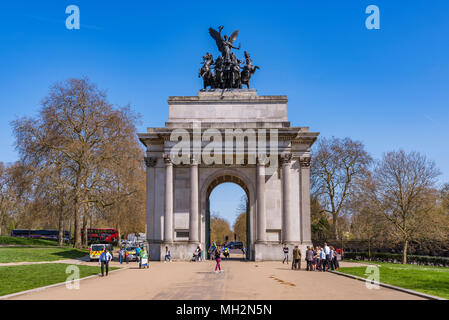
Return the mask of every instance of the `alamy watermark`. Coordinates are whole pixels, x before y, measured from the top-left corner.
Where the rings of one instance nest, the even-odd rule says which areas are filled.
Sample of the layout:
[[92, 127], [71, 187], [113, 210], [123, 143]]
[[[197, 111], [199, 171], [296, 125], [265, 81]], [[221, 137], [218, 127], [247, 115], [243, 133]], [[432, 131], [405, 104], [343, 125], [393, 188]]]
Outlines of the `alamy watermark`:
[[78, 6], [76, 5], [70, 5], [66, 7], [65, 13], [70, 15], [66, 18], [65, 24], [66, 28], [70, 30], [75, 29], [79, 30], [80, 28], [80, 10]]
[[65, 271], [67, 275], [68, 273], [69, 275], [66, 280], [65, 284], [67, 289], [71, 290], [76, 289], [77, 291], [80, 287], [80, 270], [78, 266], [74, 265], [68, 265]]
[[366, 267], [365, 274], [367, 277], [365, 283], [366, 288], [371, 290], [375, 290], [380, 289], [379, 283], [380, 279], [380, 274], [379, 267], [374, 265], [373, 265]]

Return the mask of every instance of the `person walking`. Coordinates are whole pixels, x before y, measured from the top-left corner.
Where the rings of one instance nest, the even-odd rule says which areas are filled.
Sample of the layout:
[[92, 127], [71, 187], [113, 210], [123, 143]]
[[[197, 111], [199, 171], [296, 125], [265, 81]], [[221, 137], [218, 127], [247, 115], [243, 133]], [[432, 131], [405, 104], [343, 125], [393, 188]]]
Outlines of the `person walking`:
[[168, 262], [167, 261], [167, 259], [170, 263], [171, 261], [171, 254], [169, 249], [168, 246], [166, 246], [165, 251], [164, 263]]
[[246, 249], [243, 245], [242, 249], [243, 257], [244, 260], [246, 260]]
[[199, 259], [199, 261], [203, 261], [203, 257], [204, 253], [202, 249], [201, 242], [198, 247], [200, 252]]
[[307, 247], [306, 256], [306, 263], [307, 261], [306, 271], [313, 271], [313, 265], [314, 253], [312, 249], [313, 248]]
[[292, 263], [292, 269], [296, 270], [300, 270], [301, 268], [301, 250], [300, 250], [298, 245], [296, 245], [293, 250]]
[[112, 260], [112, 256], [111, 255], [108, 251], [106, 247], [103, 252], [101, 254], [99, 258], [99, 262], [101, 265], [101, 270], [102, 278], [104, 275], [104, 271], [106, 271], [106, 276], [108, 276], [109, 262], [110, 261]]
[[287, 245], [288, 244], [284, 244], [283, 250], [284, 256], [283, 265], [286, 261], [287, 263], [288, 265], [288, 259], [289, 249]]
[[215, 260], [216, 262], [215, 273], [218, 273], [217, 269], [220, 271], [218, 272], [222, 272], [222, 271], [220, 263], [221, 259], [220, 257], [221, 253], [219, 248], [217, 246], [214, 253]]

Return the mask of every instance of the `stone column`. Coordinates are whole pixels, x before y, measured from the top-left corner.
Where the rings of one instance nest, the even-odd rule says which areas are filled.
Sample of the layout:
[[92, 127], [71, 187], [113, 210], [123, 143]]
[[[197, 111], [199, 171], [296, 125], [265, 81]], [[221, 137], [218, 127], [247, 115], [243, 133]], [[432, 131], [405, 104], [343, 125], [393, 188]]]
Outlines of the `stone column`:
[[310, 196], [310, 169], [311, 157], [306, 157], [304, 158], [300, 158], [300, 165], [301, 169], [300, 174], [300, 191], [301, 197], [300, 201], [301, 218], [300, 222], [301, 230], [301, 240], [303, 244], [311, 244], [311, 229]]
[[173, 227], [173, 165], [169, 156], [170, 155], [164, 155], [165, 167], [165, 204], [164, 227], [164, 241], [169, 243], [173, 242], [173, 232], [174, 234]]
[[291, 197], [290, 174], [290, 170], [291, 154], [286, 154], [281, 156], [282, 174], [282, 185], [283, 205], [282, 228], [282, 238], [283, 242], [291, 242], [293, 238], [292, 227], [293, 227], [292, 222]]
[[257, 242], [266, 242], [266, 222], [265, 199], [265, 159], [258, 158], [257, 161], [257, 221]]
[[154, 167], [157, 161], [157, 157], [145, 157], [144, 159], [146, 166], [146, 236], [149, 241], [155, 239], [154, 234], [154, 202], [155, 196], [154, 181], [155, 177], [154, 171]]
[[196, 160], [192, 160], [190, 171], [190, 205], [189, 228], [189, 238], [191, 242], [197, 243], [199, 240], [199, 214], [198, 207], [199, 209], [198, 203], [199, 199], [198, 198], [198, 163]]

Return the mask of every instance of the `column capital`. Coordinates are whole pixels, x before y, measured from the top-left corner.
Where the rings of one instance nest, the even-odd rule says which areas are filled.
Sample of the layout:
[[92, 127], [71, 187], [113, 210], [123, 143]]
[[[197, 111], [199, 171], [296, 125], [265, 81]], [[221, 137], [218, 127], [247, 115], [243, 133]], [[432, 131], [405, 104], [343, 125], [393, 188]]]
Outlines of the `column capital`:
[[257, 156], [257, 165], [261, 166], [265, 166], [268, 162], [268, 159], [266, 155], [262, 155], [264, 156]]
[[311, 163], [311, 157], [302, 157], [304, 158], [300, 158], [299, 161], [300, 165], [302, 168], [306, 168], [310, 167]]
[[189, 158], [190, 156], [190, 165], [193, 166], [198, 166], [200, 162], [198, 158], [195, 156], [190, 155]]
[[281, 155], [280, 156], [280, 161], [281, 165], [288, 165], [290, 162], [292, 158], [292, 154], [290, 153], [286, 153]]
[[163, 154], [163, 158], [166, 165], [172, 165], [172, 162], [169, 154]]
[[154, 167], [156, 165], [157, 161], [157, 157], [144, 157], [144, 159], [145, 163], [148, 168], [150, 167]]

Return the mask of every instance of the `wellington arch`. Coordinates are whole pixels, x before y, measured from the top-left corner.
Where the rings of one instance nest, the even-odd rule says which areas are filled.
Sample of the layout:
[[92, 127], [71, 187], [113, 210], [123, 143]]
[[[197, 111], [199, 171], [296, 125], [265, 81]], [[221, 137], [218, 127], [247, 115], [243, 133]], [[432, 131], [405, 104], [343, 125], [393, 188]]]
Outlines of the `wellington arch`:
[[[234, 182], [244, 189], [248, 197], [248, 259], [257, 261], [281, 259], [283, 242], [291, 247], [298, 244], [304, 252], [306, 246], [311, 244], [310, 205], [310, 149], [320, 133], [310, 131], [308, 127], [292, 127], [287, 118], [287, 96], [259, 96], [255, 89], [210, 89], [200, 90], [196, 96], [173, 96], [168, 99], [169, 117], [164, 127], [148, 128], [146, 132], [137, 135], [146, 148], [146, 232], [152, 260], [163, 260], [166, 245], [170, 248], [172, 258], [180, 260], [189, 260], [198, 244], [204, 249], [208, 249], [208, 198], [214, 187], [223, 182]], [[184, 141], [182, 161], [174, 161], [173, 155], [180, 156], [180, 140]], [[220, 139], [211, 138], [211, 133], [222, 135]], [[259, 145], [262, 137], [267, 141]], [[255, 137], [256, 144], [250, 142]], [[215, 149], [211, 152], [211, 143]], [[215, 160], [211, 163], [211, 154]]]

